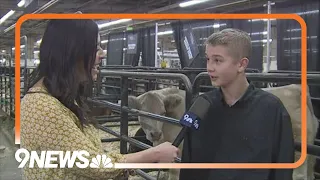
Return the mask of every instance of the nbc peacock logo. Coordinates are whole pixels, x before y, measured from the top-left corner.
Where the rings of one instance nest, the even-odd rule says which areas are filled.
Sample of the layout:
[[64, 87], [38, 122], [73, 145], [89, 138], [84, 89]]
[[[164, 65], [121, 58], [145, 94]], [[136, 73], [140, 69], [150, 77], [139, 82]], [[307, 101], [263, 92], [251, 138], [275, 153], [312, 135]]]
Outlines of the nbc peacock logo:
[[90, 164], [90, 167], [93, 168], [97, 168], [101, 167], [101, 164], [103, 168], [112, 168], [113, 166], [113, 162], [112, 164], [110, 157], [109, 159], [106, 155], [102, 154], [104, 155], [97, 155], [96, 157], [92, 158], [92, 160]]

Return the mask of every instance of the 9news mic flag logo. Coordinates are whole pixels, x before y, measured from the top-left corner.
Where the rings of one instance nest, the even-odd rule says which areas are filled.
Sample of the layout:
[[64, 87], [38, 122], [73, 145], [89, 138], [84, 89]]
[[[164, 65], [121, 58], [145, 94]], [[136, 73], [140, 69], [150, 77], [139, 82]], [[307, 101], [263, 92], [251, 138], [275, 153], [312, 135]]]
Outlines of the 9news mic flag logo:
[[199, 127], [199, 125], [198, 120], [196, 115], [190, 112], [189, 112], [187, 113], [186, 113], [180, 121], [180, 123], [188, 127], [193, 127], [191, 128], [198, 129]]

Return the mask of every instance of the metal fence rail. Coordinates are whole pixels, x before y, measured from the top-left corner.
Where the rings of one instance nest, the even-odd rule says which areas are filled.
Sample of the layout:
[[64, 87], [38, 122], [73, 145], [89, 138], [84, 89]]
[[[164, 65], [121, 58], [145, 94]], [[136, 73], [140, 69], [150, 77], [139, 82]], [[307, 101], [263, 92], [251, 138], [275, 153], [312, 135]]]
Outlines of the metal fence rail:
[[[122, 106], [118, 104], [106, 101], [97, 100], [93, 99], [88, 99], [89, 102], [93, 103], [98, 104], [101, 106], [103, 106], [114, 109], [115, 110], [121, 111], [121, 110], [126, 112], [129, 113], [133, 113], [133, 115], [138, 116], [148, 117], [158, 121], [165, 122], [181, 126], [181, 125], [179, 122], [179, 120], [172, 118], [151, 113], [144, 111], [139, 110], [131, 108], [126, 106]], [[122, 120], [121, 116], [120, 119]]]

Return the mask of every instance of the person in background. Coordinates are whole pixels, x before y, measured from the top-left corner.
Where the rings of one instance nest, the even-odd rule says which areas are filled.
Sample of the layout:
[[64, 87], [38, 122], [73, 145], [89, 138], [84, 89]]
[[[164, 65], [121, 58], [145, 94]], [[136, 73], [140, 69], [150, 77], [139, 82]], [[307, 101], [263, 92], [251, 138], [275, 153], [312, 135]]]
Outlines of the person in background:
[[[95, 80], [96, 82], [99, 71], [99, 64], [100, 64], [102, 59], [106, 56], [106, 52], [105, 54], [103, 50], [99, 45], [97, 48], [97, 52], [96, 56], [95, 65], [92, 70], [92, 77], [94, 82]], [[100, 41], [100, 35], [98, 41], [99, 43]]]
[[[100, 64], [100, 58], [96, 58], [99, 44], [98, 27], [94, 21], [90, 20], [69, 20], [50, 20], [44, 33], [40, 47], [40, 63], [30, 76], [29, 87], [27, 94], [21, 99], [21, 148], [25, 148], [29, 151], [76, 151], [83, 150], [88, 152], [90, 156], [86, 157], [89, 161], [98, 155], [106, 154], [111, 159], [112, 163], [132, 163], [173, 162], [178, 155], [178, 149], [168, 142], [159, 145], [140, 152], [125, 155], [112, 152], [105, 153], [101, 144], [101, 138], [94, 119], [88, 115], [90, 112], [85, 100], [88, 95], [86, 88], [92, 88], [92, 81], [96, 79], [98, 64]], [[84, 179], [120, 179], [128, 176], [128, 170], [109, 168], [103, 168], [101, 163], [100, 168], [79, 168], [74, 164], [73, 168], [38, 168], [36, 164], [34, 168], [23, 167], [23, 179], [75, 179], [79, 180]]]
[[[184, 140], [182, 156], [182, 162], [211, 163], [294, 163], [294, 138], [290, 116], [279, 98], [272, 94], [257, 88], [247, 80], [245, 71], [248, 66], [251, 53], [251, 39], [247, 33], [237, 29], [229, 29], [229, 28], [213, 34], [206, 39], [206, 46], [205, 51], [207, 58], [207, 70], [213, 86], [218, 88], [200, 95], [210, 102], [211, 106], [205, 119], [199, 121], [199, 129], [189, 131]], [[293, 169], [182, 169], [180, 172], [180, 180], [292, 180]]]

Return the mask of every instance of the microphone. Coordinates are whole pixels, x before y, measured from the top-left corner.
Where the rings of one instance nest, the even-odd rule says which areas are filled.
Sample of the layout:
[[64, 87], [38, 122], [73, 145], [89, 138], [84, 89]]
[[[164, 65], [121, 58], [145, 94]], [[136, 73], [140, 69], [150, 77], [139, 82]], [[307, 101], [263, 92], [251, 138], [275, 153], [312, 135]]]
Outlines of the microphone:
[[192, 105], [189, 110], [184, 114], [180, 120], [180, 124], [184, 125], [183, 126], [182, 130], [181, 130], [172, 144], [177, 147], [179, 146], [182, 141], [183, 140], [188, 128], [198, 129], [199, 127], [199, 121], [204, 119], [210, 107], [210, 104], [208, 100], [201, 96], [199, 96]]

